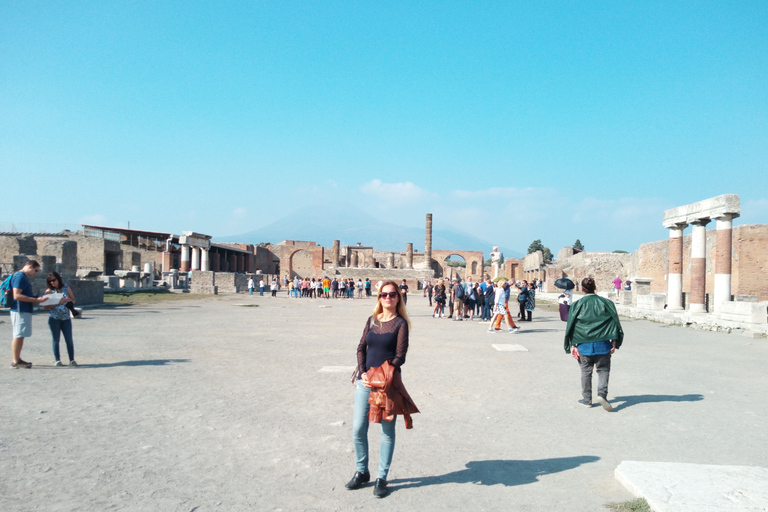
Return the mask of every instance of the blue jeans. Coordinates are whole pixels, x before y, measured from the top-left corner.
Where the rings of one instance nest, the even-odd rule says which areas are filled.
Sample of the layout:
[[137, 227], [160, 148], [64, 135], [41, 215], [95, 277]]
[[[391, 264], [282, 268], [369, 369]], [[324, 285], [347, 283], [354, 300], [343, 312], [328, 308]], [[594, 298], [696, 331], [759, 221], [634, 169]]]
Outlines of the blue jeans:
[[253, 295], [253, 288], [249, 287], [249, 295]]
[[[356, 455], [356, 470], [361, 473], [367, 472], [369, 459], [368, 452], [368, 413], [370, 408], [368, 401], [371, 390], [363, 385], [360, 379], [356, 384], [353, 424], [353, 437]], [[395, 442], [395, 430], [396, 418], [392, 421], [382, 421], [379, 469], [377, 478], [386, 480], [394, 452]]]
[[70, 362], [74, 360], [74, 349], [72, 333], [72, 323], [70, 319], [63, 320], [59, 320], [49, 317], [48, 323], [52, 334], [52, 344], [54, 356], [56, 361], [60, 361], [60, 348], [59, 350], [60, 334], [64, 334], [65, 341]]

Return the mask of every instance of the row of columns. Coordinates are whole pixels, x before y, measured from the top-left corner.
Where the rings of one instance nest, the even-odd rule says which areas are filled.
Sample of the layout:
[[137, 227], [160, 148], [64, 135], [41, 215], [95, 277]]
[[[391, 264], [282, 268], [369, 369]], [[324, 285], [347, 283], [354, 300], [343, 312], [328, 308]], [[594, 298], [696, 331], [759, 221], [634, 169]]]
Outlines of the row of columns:
[[[732, 220], [739, 214], [727, 213], [716, 218], [716, 253], [714, 265], [715, 271], [713, 304], [716, 308], [718, 304], [731, 299], [732, 266], [731, 260], [732, 248]], [[705, 298], [706, 290], [706, 226], [711, 222], [711, 218], [706, 217], [690, 221], [692, 228], [690, 287], [690, 303], [689, 310], [694, 313], [706, 312]], [[683, 222], [667, 227], [670, 231], [667, 304], [670, 311], [682, 310], [683, 242], [683, 231], [689, 223]]]
[[[190, 270], [196, 270], [209, 271], [209, 249], [190, 246], [182, 243], [181, 248], [181, 272], [186, 272]], [[190, 260], [190, 252], [191, 254], [191, 263]]]

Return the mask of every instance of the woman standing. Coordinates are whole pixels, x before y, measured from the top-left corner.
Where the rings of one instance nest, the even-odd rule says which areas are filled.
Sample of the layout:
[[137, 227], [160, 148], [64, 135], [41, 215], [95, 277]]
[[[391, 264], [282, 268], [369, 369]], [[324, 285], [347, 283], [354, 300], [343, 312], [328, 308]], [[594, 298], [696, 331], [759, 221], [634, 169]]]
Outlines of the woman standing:
[[535, 303], [536, 287], [534, 286], [529, 289], [525, 307], [527, 314], [527, 321], [532, 321], [532, 313], [535, 307]]
[[444, 316], [444, 310], [446, 299], [446, 288], [444, 284], [444, 280], [440, 279], [437, 284], [434, 288], [434, 296], [435, 306], [433, 312], [433, 316], [436, 318]]
[[[371, 368], [381, 367], [388, 360], [398, 373], [405, 362], [408, 348], [410, 324], [398, 285], [393, 281], [386, 281], [379, 289], [378, 299], [373, 314], [367, 321], [357, 351], [357, 374], [353, 424], [353, 435], [356, 457], [356, 472], [353, 477], [346, 485], [346, 489], [353, 490], [359, 488], [371, 479], [368, 467], [368, 414], [370, 407], [368, 400], [371, 391], [366, 372]], [[380, 498], [387, 494], [387, 477], [394, 450], [396, 417], [391, 421], [381, 420], [381, 440], [379, 469], [373, 492], [374, 496]]]
[[72, 332], [72, 323], [70, 317], [70, 311], [66, 304], [69, 303], [75, 304], [75, 297], [73, 292], [63, 282], [60, 275], [56, 272], [52, 272], [47, 277], [47, 285], [46, 294], [57, 293], [63, 294], [63, 298], [59, 301], [58, 305], [48, 306], [44, 306], [44, 309], [50, 311], [48, 323], [52, 334], [52, 345], [56, 366], [62, 366], [60, 355], [59, 343], [61, 334], [64, 334], [69, 360], [69, 366], [78, 366], [74, 357], [74, 348]]

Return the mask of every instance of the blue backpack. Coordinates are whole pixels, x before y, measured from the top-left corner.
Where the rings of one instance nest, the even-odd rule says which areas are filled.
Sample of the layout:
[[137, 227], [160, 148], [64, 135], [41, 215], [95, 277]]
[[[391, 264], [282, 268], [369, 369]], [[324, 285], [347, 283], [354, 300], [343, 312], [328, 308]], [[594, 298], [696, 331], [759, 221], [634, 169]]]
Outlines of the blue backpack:
[[13, 295], [13, 289], [11, 285], [13, 274], [11, 274], [4, 280], [0, 286], [0, 304], [4, 307], [10, 308], [14, 302]]

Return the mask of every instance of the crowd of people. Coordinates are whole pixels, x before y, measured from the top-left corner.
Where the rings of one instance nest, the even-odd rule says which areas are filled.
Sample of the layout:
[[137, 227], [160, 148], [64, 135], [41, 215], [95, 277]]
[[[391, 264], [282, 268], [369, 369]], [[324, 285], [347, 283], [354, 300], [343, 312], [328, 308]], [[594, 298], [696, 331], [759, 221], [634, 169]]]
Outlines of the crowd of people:
[[[456, 321], [472, 321], [476, 319], [483, 321], [492, 321], [490, 332], [499, 331], [502, 319], [506, 319], [510, 332], [516, 332], [520, 329], [515, 325], [509, 306], [510, 294], [515, 287], [519, 311], [517, 317], [519, 321], [532, 321], [532, 316], [535, 306], [536, 291], [542, 289], [542, 281], [535, 280], [529, 284], [527, 280], [517, 281], [508, 281], [504, 279], [493, 281], [490, 277], [475, 283], [470, 276], [462, 283], [455, 277], [448, 282], [442, 278], [435, 281], [427, 280], [423, 282], [423, 295], [428, 298], [433, 318], [450, 318]], [[448, 315], [444, 314], [448, 306]]]

